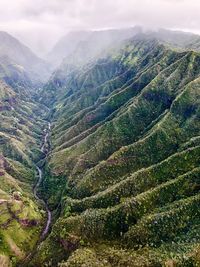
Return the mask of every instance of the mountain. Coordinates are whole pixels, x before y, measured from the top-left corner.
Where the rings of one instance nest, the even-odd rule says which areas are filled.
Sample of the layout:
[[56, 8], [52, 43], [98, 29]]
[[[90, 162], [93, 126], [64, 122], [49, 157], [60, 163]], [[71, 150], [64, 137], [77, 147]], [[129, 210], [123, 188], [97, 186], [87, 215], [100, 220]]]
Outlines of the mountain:
[[199, 222], [200, 148], [199, 138], [200, 132], [200, 78], [200, 54], [196, 51], [184, 49], [182, 45], [176, 47], [154, 34], [147, 33], [138, 35], [126, 41], [118, 48], [106, 53], [104, 57], [84, 65], [67, 70], [63, 81], [56, 71], [53, 78], [44, 88], [42, 93], [46, 104], [52, 108], [52, 117], [51, 152], [47, 160], [46, 175], [43, 186], [43, 194], [52, 208], [60, 207], [60, 213], [47, 239], [41, 244], [40, 249], [30, 265], [35, 266], [47, 265], [54, 266], [61, 262], [60, 266], [183, 266], [198, 266], [199, 256], [200, 226]]
[[177, 31], [172, 31], [164, 29], [160, 29], [156, 32], [149, 32], [148, 34], [151, 36], [153, 36], [166, 44], [167, 44], [176, 48], [186, 50], [191, 50], [200, 51], [200, 37], [199, 35], [187, 32]]
[[54, 47], [48, 54], [46, 57], [47, 61], [54, 65], [55, 70], [61, 63], [64, 65], [69, 64], [86, 64], [87, 62], [95, 57], [99, 58], [101, 54], [105, 56], [105, 51], [108, 49], [112, 49], [121, 44], [125, 40], [129, 39], [137, 34], [142, 34], [143, 32], [145, 36], [150, 36], [155, 38], [164, 43], [177, 48], [198, 50], [199, 52], [200, 46], [200, 39], [199, 35], [187, 32], [166, 30], [167, 29], [158, 29], [157, 31], [153, 31], [145, 30], [138, 26], [132, 28], [118, 29], [109, 30], [93, 31], [77, 31], [69, 33], [58, 41]]
[[1, 77], [7, 81], [14, 80], [19, 80], [22, 79], [23, 81], [26, 75], [26, 80], [30, 86], [30, 82], [34, 83], [43, 82], [47, 80], [49, 76], [50, 69], [45, 61], [39, 58], [27, 47], [21, 43], [15, 38], [5, 32], [0, 32], [0, 67], [1, 65], [0, 72]]
[[32, 188], [37, 178], [35, 168], [35, 164], [41, 156], [40, 147], [40, 140], [43, 135], [44, 122], [39, 119], [40, 110], [44, 109], [33, 101], [28, 99], [26, 95], [22, 98], [21, 95], [14, 91], [12, 87], [1, 80], [0, 83], [0, 266], [15, 266], [17, 260], [24, 258], [35, 246], [40, 236], [40, 232], [43, 226], [45, 220], [44, 213], [40, 204], [34, 200]]
[[[46, 66], [44, 62], [36, 56], [26, 47], [10, 35], [4, 32], [0, 32], [0, 185], [0, 266], [15, 266], [17, 261], [25, 257], [30, 251], [34, 249], [40, 237], [40, 233], [44, 223], [45, 219], [43, 207], [40, 203], [35, 201], [34, 194], [32, 189], [37, 180], [35, 168], [35, 163], [43, 157], [40, 150], [41, 140], [45, 123], [41, 117], [45, 115], [46, 108], [38, 103], [34, 101], [35, 90], [44, 80], [43, 74], [46, 73]], [[42, 78], [39, 77], [39, 71]]]
[[[192, 33], [177, 31], [172, 31], [164, 29], [160, 29], [156, 31], [146, 31], [140, 27], [135, 27], [122, 30], [114, 30], [91, 32], [72, 32], [61, 40], [52, 52], [52, 65], [54, 61], [57, 67], [51, 76], [45, 87], [45, 94], [43, 94], [44, 99], [42, 100], [48, 102], [47, 97], [54, 101], [54, 97], [59, 95], [58, 91], [66, 83], [72, 72], [76, 71], [78, 69], [83, 68], [87, 65], [88, 67], [100, 58], [105, 58], [112, 51], [118, 50], [126, 40], [136, 37], [143, 38], [144, 40], [155, 39], [166, 46], [176, 49], [180, 51], [193, 50], [198, 52], [200, 49], [200, 36]], [[60, 58], [59, 63], [62, 59], [61, 65], [57, 66], [57, 59]], [[56, 51], [61, 54], [58, 55]]]
[[[29, 69], [15, 76], [17, 66], [12, 69], [12, 82], [8, 79], [2, 78], [0, 82], [0, 237], [0, 265], [7, 267], [13, 266], [28, 267], [54, 266], [65, 267], [117, 267], [144, 267], [199, 266], [200, 262], [200, 210], [200, 67], [200, 54], [198, 46], [198, 36], [190, 34], [165, 30], [142, 32], [137, 29], [108, 31], [71, 33], [57, 48], [61, 52], [54, 57], [65, 58], [43, 87], [37, 85], [34, 94], [27, 82]], [[9, 66], [10, 57], [6, 55], [2, 67]]]
[[82, 62], [85, 64], [87, 59], [88, 60], [98, 55], [110, 47], [115, 46], [124, 40], [128, 39], [143, 30], [139, 27], [132, 27], [134, 28], [108, 30], [96, 31], [80, 31], [70, 32], [59, 41], [49, 53], [47, 56], [47, 60], [52, 63], [56, 67], [58, 67], [64, 59], [69, 62], [69, 57], [72, 62]]

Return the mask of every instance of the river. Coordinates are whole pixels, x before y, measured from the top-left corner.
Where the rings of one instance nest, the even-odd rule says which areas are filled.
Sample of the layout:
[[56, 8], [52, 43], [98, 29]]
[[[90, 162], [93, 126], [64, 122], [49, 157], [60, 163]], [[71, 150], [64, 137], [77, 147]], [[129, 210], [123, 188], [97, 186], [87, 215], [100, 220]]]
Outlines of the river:
[[[41, 203], [44, 207], [46, 211], [47, 219], [43, 228], [40, 238], [37, 243], [36, 246], [27, 256], [22, 262], [16, 265], [18, 267], [24, 267], [28, 265], [28, 264], [34, 256], [40, 244], [46, 237], [49, 231], [51, 225], [52, 219], [52, 214], [50, 210], [46, 201], [38, 194], [38, 190], [43, 180], [43, 176], [44, 176], [42, 168], [37, 165], [39, 164], [36, 164], [37, 174], [38, 172], [38, 178], [33, 188], [33, 192], [35, 199]], [[48, 127], [44, 130], [45, 135], [44, 136], [44, 140], [42, 143], [41, 149], [40, 149], [43, 154], [45, 154], [45, 160], [50, 149], [47, 149], [48, 145], [48, 141], [51, 129], [51, 125], [52, 124], [48, 123]]]
[[[47, 215], [47, 220], [45, 226], [41, 235], [41, 239], [44, 239], [46, 236], [49, 230], [51, 224], [52, 218], [52, 214], [49, 208], [47, 203], [43, 198], [38, 195], [38, 189], [40, 186], [42, 182], [43, 178], [43, 172], [41, 168], [37, 165], [36, 164], [36, 168], [38, 173], [38, 179], [33, 189], [33, 193], [35, 197], [38, 201], [42, 202], [45, 208]], [[45, 148], [48, 147], [48, 140], [51, 129], [51, 125], [52, 124], [48, 123], [48, 127], [43, 131], [45, 132], [44, 141], [41, 147], [41, 152], [45, 154], [45, 158], [46, 158], [48, 153], [48, 149]]]

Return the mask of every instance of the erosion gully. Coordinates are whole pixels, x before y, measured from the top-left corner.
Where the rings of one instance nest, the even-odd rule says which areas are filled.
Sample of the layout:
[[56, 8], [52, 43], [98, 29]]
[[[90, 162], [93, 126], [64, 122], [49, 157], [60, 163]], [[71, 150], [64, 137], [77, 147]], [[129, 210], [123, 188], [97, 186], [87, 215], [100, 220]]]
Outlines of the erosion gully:
[[[33, 188], [33, 193], [36, 200], [42, 204], [46, 211], [47, 219], [43, 228], [40, 238], [37, 243], [35, 249], [34, 247], [33, 251], [28, 254], [26, 258], [16, 266], [21, 267], [29, 266], [28, 264], [33, 258], [40, 244], [46, 237], [50, 229], [51, 224], [52, 220], [52, 215], [51, 211], [48, 206], [48, 203], [39, 195], [38, 190], [43, 180], [44, 174], [42, 168], [38, 165], [40, 164], [36, 164], [36, 168], [38, 176], [38, 178]], [[49, 151], [48, 145], [49, 137], [51, 129], [51, 124], [52, 123], [48, 122], [47, 126], [44, 130], [44, 139], [42, 143], [41, 149], [40, 149], [43, 154], [45, 155], [45, 160], [47, 156]]]

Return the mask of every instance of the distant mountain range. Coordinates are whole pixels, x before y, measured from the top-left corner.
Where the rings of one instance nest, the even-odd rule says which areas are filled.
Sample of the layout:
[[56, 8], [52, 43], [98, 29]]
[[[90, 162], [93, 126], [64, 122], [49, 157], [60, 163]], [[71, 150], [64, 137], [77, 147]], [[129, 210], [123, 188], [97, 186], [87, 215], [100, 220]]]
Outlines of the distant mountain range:
[[30, 86], [30, 82], [34, 84], [39, 82], [45, 82], [48, 78], [50, 73], [50, 69], [47, 63], [43, 60], [38, 57], [27, 47], [21, 43], [15, 38], [5, 32], [0, 32], [0, 73], [1, 77], [11, 84], [21, 80], [23, 83], [29, 82]]
[[71, 32], [59, 40], [52, 50], [48, 54], [44, 60], [40, 58], [32, 52], [29, 48], [24, 45], [14, 37], [5, 32], [0, 32], [0, 77], [4, 79], [11, 84], [13, 84], [20, 81], [22, 85], [44, 83], [49, 79], [53, 70], [60, 72], [64, 71], [65, 76], [65, 69], [70, 65], [83, 65], [93, 60], [102, 56], [111, 49], [114, 49], [118, 47], [125, 41], [137, 35], [145, 34], [145, 36], [150, 36], [155, 38], [164, 43], [178, 48], [200, 50], [200, 37], [194, 34], [175, 31], [171, 31], [162, 29], [155, 32], [144, 32], [141, 27], [137, 26], [132, 28], [96, 31], [79, 31]]
[[200, 36], [190, 33], [178, 31], [173, 31], [162, 29], [155, 31], [146, 31], [142, 29], [143, 28], [138, 26], [131, 28], [96, 31], [77, 31], [69, 33], [58, 41], [52, 50], [47, 54], [46, 60], [55, 66], [58, 67], [65, 58], [67, 62], [68, 61], [73, 62], [78, 61], [79, 63], [83, 62], [84, 63], [88, 60], [94, 58], [95, 56], [99, 57], [103, 53], [109, 48], [111, 49], [116, 47], [123, 41], [142, 33], [148, 36], [153, 36], [157, 39], [164, 42], [179, 48], [187, 49], [191, 49], [200, 50]]
[[130, 28], [119, 30], [117, 29], [113, 30], [91, 31], [79, 31], [71, 32], [59, 40], [55, 46], [52, 50], [47, 56], [47, 60], [57, 66], [61, 63], [63, 59], [67, 58], [66, 61], [70, 57], [72, 61], [74, 57], [79, 58], [78, 61], [81, 62], [85, 62], [90, 59], [96, 56], [100, 56], [101, 53], [107, 49], [115, 46], [120, 44], [124, 40], [128, 39], [141, 32], [143, 30], [139, 27]]

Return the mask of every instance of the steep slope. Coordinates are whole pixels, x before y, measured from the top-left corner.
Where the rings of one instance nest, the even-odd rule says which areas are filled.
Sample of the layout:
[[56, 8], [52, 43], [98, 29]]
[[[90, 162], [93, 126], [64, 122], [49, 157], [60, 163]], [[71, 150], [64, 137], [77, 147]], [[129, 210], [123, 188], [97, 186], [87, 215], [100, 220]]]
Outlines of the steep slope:
[[60, 39], [55, 45], [51, 51], [47, 54], [46, 59], [53, 64], [55, 69], [61, 64], [62, 60], [68, 56], [73, 53], [79, 43], [85, 41], [89, 35], [91, 33], [88, 31], [79, 31], [75, 32], [71, 32], [69, 33], [65, 36]]
[[[37, 178], [36, 174], [35, 163], [43, 156], [40, 149], [41, 138], [43, 134], [43, 127], [44, 123], [40, 118], [41, 114], [46, 112], [44, 108], [35, 103], [25, 95], [22, 97], [7, 84], [3, 81], [0, 81], [0, 260], [1, 266], [15, 266], [17, 262], [25, 257], [35, 246], [40, 237], [40, 233], [43, 227], [45, 218], [42, 206], [36, 202], [33, 195], [32, 188], [35, 183]], [[20, 92], [20, 87], [17, 88]], [[42, 113], [40, 110], [44, 110]]]
[[103, 51], [116, 45], [121, 43], [122, 41], [130, 38], [141, 31], [141, 27], [132, 27], [134, 28], [108, 30], [94, 31], [79, 31], [71, 32], [62, 38], [58, 42], [52, 50], [47, 56], [47, 60], [54, 65], [55, 68], [61, 64], [63, 60], [68, 64], [69, 60], [71, 64], [84, 63], [89, 60], [95, 57], [100, 55]]
[[160, 40], [160, 41], [180, 49], [180, 48], [186, 50], [186, 49], [190, 50], [194, 50], [199, 51], [200, 49], [200, 37], [199, 35], [187, 32], [178, 31], [174, 31], [163, 29], [161, 29], [156, 32], [150, 32], [149, 34]]
[[37, 84], [45, 81], [49, 78], [50, 70], [47, 63], [43, 60], [39, 58], [27, 47], [21, 43], [15, 38], [5, 32], [0, 32], [0, 74], [2, 78], [8, 82], [12, 79], [14, 79], [17, 81], [22, 79], [23, 81], [26, 75], [25, 81], [29, 82], [30, 87], [30, 81]]
[[[60, 88], [68, 82], [68, 78], [71, 78], [71, 74], [78, 75], [81, 66], [83, 69], [83, 73], [87, 64], [87, 68], [91, 67], [89, 63], [94, 64], [94, 60], [97, 60], [102, 57], [107, 59], [111, 51], [119, 49], [123, 44], [127, 40], [135, 36], [144, 40], [155, 39], [166, 46], [172, 47], [180, 51], [192, 50], [199, 51], [200, 45], [200, 36], [190, 33], [178, 31], [172, 31], [164, 29], [161, 29], [157, 31], [146, 31], [140, 27], [135, 27], [121, 30], [109, 30], [93, 32], [88, 31], [84, 32], [72, 32], [59, 41], [53, 50], [49, 55], [52, 59], [48, 59], [55, 67], [59, 66], [52, 75], [49, 81], [45, 87], [46, 94], [43, 94], [43, 99], [41, 100], [47, 104], [53, 103], [56, 97], [60, 95]], [[47, 97], [51, 99], [51, 102], [47, 100]], [[59, 61], [59, 63], [55, 62]]]
[[96, 62], [80, 67], [68, 68], [61, 78], [56, 72], [53, 79], [45, 86], [42, 97], [49, 106], [53, 106], [52, 123], [52, 151], [48, 159], [47, 173], [42, 192], [52, 207], [60, 207], [60, 215], [49, 236], [41, 245], [37, 255], [30, 266], [55, 266], [64, 260], [59, 266], [186, 266], [199, 266], [199, 243], [200, 239], [199, 211], [200, 197], [199, 193], [200, 183], [199, 179], [200, 137], [200, 56], [198, 52], [170, 48], [158, 40], [145, 35], [139, 35], [128, 41], [121, 47]]

